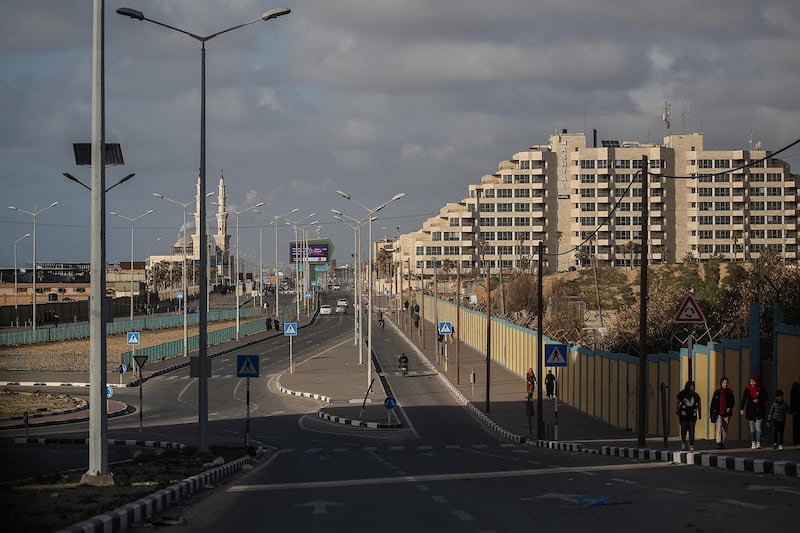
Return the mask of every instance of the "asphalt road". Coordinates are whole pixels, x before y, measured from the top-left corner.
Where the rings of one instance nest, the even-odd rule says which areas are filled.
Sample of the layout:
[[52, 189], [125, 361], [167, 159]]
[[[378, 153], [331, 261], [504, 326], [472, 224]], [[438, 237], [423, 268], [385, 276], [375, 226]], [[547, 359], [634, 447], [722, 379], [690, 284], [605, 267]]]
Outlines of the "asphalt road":
[[[462, 407], [458, 406], [438, 379], [420, 372], [406, 378], [395, 371], [397, 356], [402, 350], [411, 356], [411, 369], [422, 369], [398, 336], [387, 330], [376, 334], [374, 347], [391, 394], [397, 398], [405, 428], [380, 430], [337, 425], [315, 418], [316, 401], [272, 393], [270, 377], [288, 367], [288, 341], [280, 337], [245, 350], [261, 357], [261, 378], [251, 379], [251, 439], [276, 448], [276, 453], [255, 468], [193, 498], [190, 505], [166, 510], [166, 516], [181, 515], [186, 522], [181, 531], [419, 531], [504, 532], [540, 530], [659, 531], [794, 531], [800, 515], [796, 503], [800, 494], [800, 480], [544, 449], [512, 444], [491, 433]], [[138, 434], [138, 413], [110, 421], [110, 437], [191, 442], [196, 436], [197, 382], [183, 370], [148, 380], [144, 386], [143, 432]], [[243, 443], [246, 382], [235, 377], [236, 352], [214, 360], [210, 385], [209, 430], [212, 443]], [[293, 352], [298, 361], [337, 343], [352, 342], [352, 315], [322, 316], [293, 341]], [[128, 389], [124, 400], [138, 406], [138, 389]], [[49, 428], [53, 430], [85, 434], [85, 428]]]

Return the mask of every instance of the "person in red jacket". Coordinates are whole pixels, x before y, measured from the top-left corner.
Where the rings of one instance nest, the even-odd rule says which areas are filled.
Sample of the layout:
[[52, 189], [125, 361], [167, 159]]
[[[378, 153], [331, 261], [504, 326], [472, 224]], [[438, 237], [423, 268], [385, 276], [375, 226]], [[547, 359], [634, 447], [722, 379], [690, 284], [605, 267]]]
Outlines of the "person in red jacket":
[[729, 387], [729, 378], [723, 377], [720, 382], [720, 388], [715, 391], [712, 397], [709, 410], [710, 420], [715, 423], [716, 427], [715, 441], [717, 449], [724, 449], [727, 436], [729, 422], [735, 403], [735, 398], [734, 393]]
[[768, 395], [765, 389], [761, 386], [759, 374], [752, 374], [749, 380], [749, 384], [743, 393], [740, 410], [740, 414], [747, 418], [751, 443], [751, 449], [761, 449], [761, 444], [763, 423], [766, 416], [766, 408], [768, 400]]

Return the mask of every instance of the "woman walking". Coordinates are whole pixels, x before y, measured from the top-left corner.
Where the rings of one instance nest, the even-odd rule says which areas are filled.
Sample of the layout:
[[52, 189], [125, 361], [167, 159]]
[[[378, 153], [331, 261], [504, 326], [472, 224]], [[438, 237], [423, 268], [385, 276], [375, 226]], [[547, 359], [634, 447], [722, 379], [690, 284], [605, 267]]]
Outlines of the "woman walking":
[[715, 423], [716, 427], [715, 441], [717, 449], [724, 449], [727, 436], [729, 421], [732, 414], [732, 410], [735, 405], [735, 398], [734, 393], [729, 387], [729, 381], [727, 377], [723, 377], [720, 382], [720, 388], [715, 391], [711, 400], [709, 412], [711, 421]]
[[684, 389], [677, 396], [678, 403], [676, 411], [679, 417], [680, 425], [681, 443], [682, 441], [681, 450], [687, 450], [687, 432], [688, 434], [688, 450], [694, 451], [695, 433], [695, 429], [696, 421], [701, 418], [700, 397], [695, 391], [695, 382], [690, 380], [686, 382]]
[[740, 415], [745, 416], [748, 422], [750, 441], [751, 439], [751, 449], [761, 449], [762, 429], [764, 419], [766, 415], [766, 405], [768, 401], [768, 396], [766, 390], [761, 386], [759, 375], [754, 374], [750, 377], [748, 386], [745, 390], [742, 397]]

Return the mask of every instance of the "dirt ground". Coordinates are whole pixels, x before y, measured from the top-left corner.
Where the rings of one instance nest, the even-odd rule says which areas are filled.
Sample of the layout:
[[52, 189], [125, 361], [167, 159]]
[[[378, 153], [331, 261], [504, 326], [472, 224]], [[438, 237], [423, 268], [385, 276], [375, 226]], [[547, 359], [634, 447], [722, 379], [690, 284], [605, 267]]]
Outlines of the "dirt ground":
[[68, 395], [54, 394], [49, 394], [38, 391], [32, 393], [12, 391], [8, 389], [0, 390], [0, 417], [18, 417], [20, 413], [28, 412], [29, 414], [61, 411], [78, 407], [86, 402]]
[[[89, 354], [90, 346], [87, 338], [81, 339], [48, 343], [0, 347], [0, 359], [4, 355], [33, 355], [37, 354], [48, 355], [52, 354], [80, 356]], [[137, 348], [143, 348], [160, 344], [183, 338], [183, 328], [178, 328], [161, 330], [146, 330], [141, 332], [141, 343]], [[108, 336], [107, 343], [107, 352], [117, 354], [130, 351], [126, 335]], [[235, 326], [235, 321], [208, 323], [208, 332]], [[197, 326], [188, 328], [188, 337], [197, 335]]]

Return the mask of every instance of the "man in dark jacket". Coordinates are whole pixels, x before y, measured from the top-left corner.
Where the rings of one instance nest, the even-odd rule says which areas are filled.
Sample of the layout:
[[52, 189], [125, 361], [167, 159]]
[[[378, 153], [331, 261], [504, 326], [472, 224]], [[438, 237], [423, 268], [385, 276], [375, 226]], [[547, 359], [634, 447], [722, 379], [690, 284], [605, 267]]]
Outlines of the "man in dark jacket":
[[694, 450], [695, 432], [696, 421], [701, 418], [700, 397], [695, 391], [695, 382], [690, 380], [686, 382], [684, 389], [677, 396], [677, 404], [676, 413], [679, 417], [681, 441], [682, 441], [681, 450], [687, 450], [687, 432], [688, 434], [688, 450]]
[[719, 449], [723, 449], [727, 436], [729, 421], [732, 414], [732, 410], [735, 405], [735, 397], [733, 392], [729, 387], [729, 381], [727, 377], [723, 377], [720, 382], [720, 388], [715, 391], [711, 400], [709, 413], [711, 421], [715, 423], [716, 427], [716, 436], [715, 434], [716, 446]]

